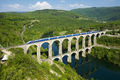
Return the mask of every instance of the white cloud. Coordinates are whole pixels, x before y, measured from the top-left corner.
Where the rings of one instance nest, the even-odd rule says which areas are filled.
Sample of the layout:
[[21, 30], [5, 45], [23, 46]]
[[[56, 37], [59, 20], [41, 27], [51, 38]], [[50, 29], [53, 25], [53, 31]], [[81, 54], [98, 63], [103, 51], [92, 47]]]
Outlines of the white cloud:
[[28, 11], [39, 10], [48, 9], [52, 9], [52, 4], [51, 6], [48, 2], [44, 1], [42, 2], [37, 2], [34, 4], [22, 5], [18, 3], [13, 4], [9, 4], [3, 5], [2, 6], [0, 9], [0, 12], [15, 11], [19, 11], [17, 12], [22, 11]]
[[9, 8], [13, 8], [16, 9], [21, 8], [21, 5], [17, 3], [15, 4], [9, 4], [8, 6]]
[[82, 4], [70, 4], [69, 7], [74, 8], [88, 8], [93, 6], [90, 6]]
[[29, 6], [30, 9], [37, 10], [50, 9], [52, 9], [52, 7], [48, 2], [44, 1], [45, 2], [38, 2], [40, 1], [36, 2], [36, 3]]

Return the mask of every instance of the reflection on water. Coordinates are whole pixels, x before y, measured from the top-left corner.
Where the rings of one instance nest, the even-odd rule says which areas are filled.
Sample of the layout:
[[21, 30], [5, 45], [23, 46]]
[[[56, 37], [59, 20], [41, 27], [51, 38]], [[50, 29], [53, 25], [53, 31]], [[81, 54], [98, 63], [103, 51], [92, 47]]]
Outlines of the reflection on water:
[[88, 55], [86, 56], [88, 57], [84, 58], [80, 56], [79, 55], [80, 59], [78, 60], [79, 61], [75, 60], [75, 56], [73, 54], [72, 59], [72, 61], [70, 65], [71, 65], [71, 67], [75, 69], [77, 73], [84, 77], [88, 79], [94, 78], [96, 80], [120, 80], [120, 67], [114, 65], [109, 63], [102, 60], [98, 60], [98, 59], [91, 57], [93, 56]]
[[[87, 55], [86, 58], [84, 58], [80, 56], [79, 55], [79, 60], [75, 60], [75, 55], [72, 55], [72, 62], [70, 63], [67, 62], [67, 56], [64, 56], [63, 58], [63, 62], [66, 64], [70, 64], [72, 68], [76, 70], [77, 73], [84, 77], [88, 79], [94, 78], [96, 80], [120, 80], [120, 67], [117, 66], [110, 63], [103, 61], [105, 60], [100, 60], [96, 58], [91, 57], [93, 56]], [[54, 43], [53, 47], [52, 45], [53, 51], [55, 54], [54, 54], [55, 56], [58, 55], [58, 48]]]

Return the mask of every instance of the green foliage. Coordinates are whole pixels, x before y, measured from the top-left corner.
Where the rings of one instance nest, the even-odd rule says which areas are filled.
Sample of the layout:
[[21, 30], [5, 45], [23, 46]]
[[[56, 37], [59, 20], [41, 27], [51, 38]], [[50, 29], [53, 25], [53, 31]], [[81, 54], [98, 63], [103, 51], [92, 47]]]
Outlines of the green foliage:
[[72, 12], [76, 12], [81, 14], [85, 16], [86, 16], [100, 20], [112, 21], [116, 20], [120, 20], [120, 7], [102, 7], [98, 8], [94, 7], [92, 8], [78, 9], [73, 9]]
[[54, 62], [56, 63], [61, 66], [62, 66], [63, 69], [65, 69], [65, 71], [60, 80], [86, 80], [83, 78], [74, 71], [70, 66], [71, 65], [64, 65], [66, 64], [59, 62], [61, 61], [56, 61], [58, 62]]
[[74, 51], [75, 51], [76, 47], [76, 38], [73, 38], [71, 41], [71, 50]]
[[120, 38], [118, 37], [113, 37], [103, 36], [99, 38], [97, 38], [97, 43], [99, 44], [103, 44], [107, 46], [115, 46], [120, 47]]
[[51, 69], [58, 73], [58, 74], [62, 74], [62, 73], [59, 69], [54, 63], [51, 67]]
[[120, 66], [120, 50], [114, 49], [108, 49], [100, 47], [94, 47], [96, 48], [92, 48], [92, 53], [91, 51], [92, 56], [94, 56], [100, 59], [103, 59], [108, 61], [109, 62], [116, 64]]
[[[31, 41], [29, 40], [34, 40], [46, 37], [57, 36], [62, 35], [78, 33], [75, 31], [79, 30], [84, 31], [98, 30], [111, 29], [120, 29], [120, 21], [109, 22], [107, 23], [96, 22], [96, 20], [92, 20], [86, 17], [76, 13], [70, 11], [56, 10], [39, 10], [41, 11], [37, 11], [22, 13], [0, 13], [0, 21], [0, 45], [4, 47], [17, 45], [24, 44], [24, 42]], [[25, 26], [25, 30], [24, 28]]]
[[118, 31], [113, 31], [115, 30], [106, 32], [106, 34], [116, 35], [120, 34], [120, 30]]
[[[17, 53], [20, 49], [15, 50], [17, 51], [13, 50], [15, 51], [13, 52], [17, 52], [15, 53], [15, 57], [14, 55], [13, 57], [8, 59], [8, 61], [4, 64], [0, 64], [0, 80], [25, 80], [29, 79], [34, 80], [34, 79], [41, 80], [47, 80], [45, 79], [52, 80], [62, 80], [62, 79], [66, 80], [70, 79], [68, 80], [85, 80], [75, 72], [74, 72], [70, 66], [66, 66], [64, 63], [58, 62], [55, 64], [60, 65], [61, 65], [62, 68], [65, 69], [65, 73], [64, 74], [60, 71], [58, 67], [53, 64], [54, 65], [50, 65], [50, 64], [46, 62], [42, 62], [40, 65], [35, 58], [34, 60], [33, 57], [30, 55], [29, 54]], [[61, 75], [61, 77], [59, 77], [54, 74], [50, 72], [50, 69], [54, 70], [57, 74]]]
[[[66, 32], [65, 34], [68, 34], [75, 33], [75, 30], [82, 29], [84, 31], [86, 31], [90, 28], [86, 28], [89, 26], [95, 23], [98, 23], [93, 20], [86, 19], [87, 17], [68, 11], [58, 10], [39, 10], [41, 11], [36, 11], [24, 13], [0, 13], [0, 20], [0, 43], [3, 47], [12, 46], [16, 45], [23, 44], [28, 41], [42, 38], [46, 37], [62, 35], [65, 35], [60, 33], [60, 32], [64, 31]], [[25, 29], [24, 31], [24, 27], [25, 25]], [[22, 34], [23, 32], [23, 36]]]
[[43, 59], [47, 59], [47, 57], [46, 53], [42, 53], [41, 57], [39, 58]]
[[[30, 55], [26, 55], [21, 53], [22, 54], [16, 54], [15, 57], [11, 59], [11, 57], [7, 62], [5, 66], [3, 63], [2, 68], [2, 70], [0, 75], [0, 79], [3, 80], [10, 80], [8, 79], [13, 80], [17, 80], [15, 79], [19, 80], [28, 79], [28, 78], [33, 79], [45, 79], [44, 74], [45, 76], [48, 72], [49, 73], [50, 66], [48, 66], [50, 65], [46, 63], [42, 63], [40, 66], [36, 61], [36, 60], [33, 59]], [[50, 76], [52, 76], [51, 73]]]
[[62, 47], [62, 51], [63, 53], [67, 53], [68, 49], [68, 41], [69, 40], [65, 39], [62, 44], [63, 46]]
[[1, 50], [0, 51], [0, 59], [3, 55], [3, 54]]

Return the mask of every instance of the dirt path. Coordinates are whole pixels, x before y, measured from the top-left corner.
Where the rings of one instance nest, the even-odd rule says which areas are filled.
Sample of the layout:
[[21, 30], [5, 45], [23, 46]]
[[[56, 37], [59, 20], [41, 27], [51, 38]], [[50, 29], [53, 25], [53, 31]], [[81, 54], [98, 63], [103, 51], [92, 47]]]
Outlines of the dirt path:
[[115, 37], [120, 37], [120, 35], [114, 35], [106, 34], [103, 36]]
[[113, 46], [107, 46], [99, 44], [96, 45], [96, 46], [105, 48], [109, 49], [113, 48], [111, 49], [120, 49], [119, 47]]
[[24, 44], [25, 44], [25, 42], [23, 38], [24, 33], [26, 29], [24, 24], [23, 31], [21, 33], [21, 37]]

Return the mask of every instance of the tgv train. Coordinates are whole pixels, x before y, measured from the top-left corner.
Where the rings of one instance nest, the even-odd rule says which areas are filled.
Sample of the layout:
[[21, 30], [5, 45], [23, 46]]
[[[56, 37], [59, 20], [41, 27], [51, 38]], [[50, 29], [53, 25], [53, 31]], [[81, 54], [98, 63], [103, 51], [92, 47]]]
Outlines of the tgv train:
[[73, 34], [62, 36], [53, 37], [47, 38], [43, 38], [38, 40], [28, 41], [27, 44], [29, 44], [39, 42], [50, 40], [56, 39], [69, 37], [82, 35], [94, 33], [100, 32], [98, 31], [94, 31], [92, 32], [87, 32], [83, 33]]

